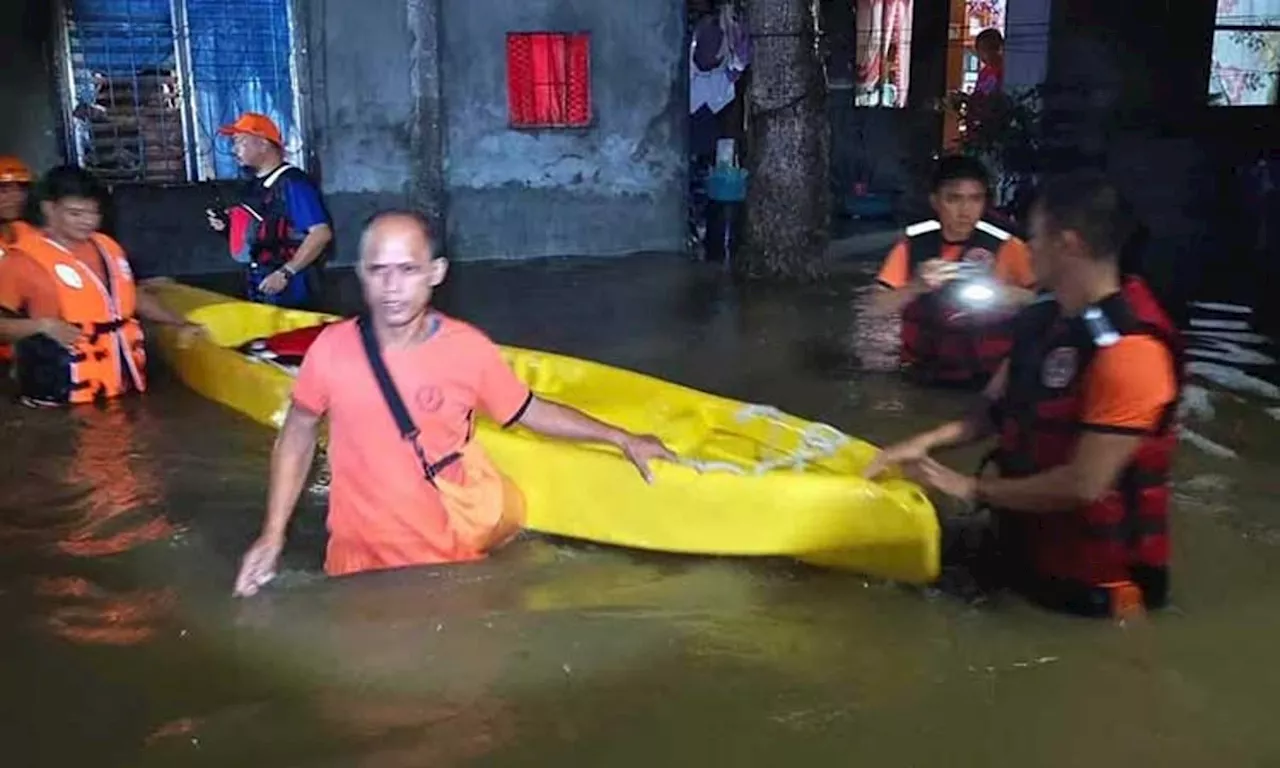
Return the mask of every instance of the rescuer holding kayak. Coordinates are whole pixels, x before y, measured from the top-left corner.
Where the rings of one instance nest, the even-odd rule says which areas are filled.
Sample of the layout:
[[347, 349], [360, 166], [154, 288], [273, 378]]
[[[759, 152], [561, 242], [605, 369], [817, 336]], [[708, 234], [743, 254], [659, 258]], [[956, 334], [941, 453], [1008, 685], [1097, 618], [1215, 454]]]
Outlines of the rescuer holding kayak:
[[[1117, 614], [1129, 608], [1164, 606], [1168, 595], [1170, 466], [1176, 443], [1175, 415], [1183, 377], [1182, 342], [1176, 328], [1141, 278], [1121, 276], [1119, 253], [1134, 229], [1133, 217], [1117, 191], [1100, 174], [1081, 172], [1047, 182], [1031, 210], [1033, 268], [1039, 283], [1054, 292], [1021, 312], [1010, 357], [985, 390], [989, 405], [966, 421], [952, 422], [884, 450], [866, 471], [872, 477], [891, 464], [900, 464], [910, 476], [942, 493], [991, 509], [995, 532], [991, 563], [1000, 582], [1051, 608], [1087, 615]], [[939, 464], [928, 455], [935, 450], [979, 440], [993, 434], [999, 439], [991, 458], [996, 475], [972, 478]]]
[[330, 534], [324, 569], [332, 576], [378, 569], [474, 560], [513, 537], [523, 523], [523, 500], [518, 489], [494, 466], [473, 438], [477, 407], [501, 425], [521, 425], [549, 437], [612, 444], [650, 481], [650, 460], [676, 458], [656, 437], [634, 435], [564, 406], [537, 398], [506, 364], [498, 347], [478, 330], [431, 308], [432, 292], [445, 278], [448, 263], [435, 253], [425, 218], [406, 211], [376, 215], [361, 235], [358, 271], [367, 307], [366, 315], [327, 326], [306, 352], [272, 457], [266, 517], [261, 535], [244, 557], [234, 590], [240, 597], [254, 594], [272, 578], [285, 538], [285, 531], [312, 463], [322, 418], [330, 420], [328, 450], [332, 470], [327, 523]]
[[104, 190], [93, 176], [74, 165], [52, 168], [41, 181], [41, 208], [46, 225], [42, 232], [22, 239], [21, 249], [10, 249], [0, 264], [0, 341], [13, 342], [16, 371], [22, 402], [33, 407], [88, 403], [146, 389], [144, 338], [140, 318], [197, 332], [204, 330], [175, 314], [136, 285], [124, 251], [116, 241], [98, 231]]
[[210, 227], [227, 234], [232, 258], [246, 267], [246, 296], [251, 301], [293, 308], [305, 307], [319, 291], [319, 259], [333, 239], [332, 225], [321, 194], [315, 183], [306, 172], [285, 162], [282, 133], [268, 116], [256, 113], [244, 113], [235, 122], [220, 128], [219, 133], [233, 137], [233, 149], [239, 162], [254, 173], [238, 203], [224, 211], [206, 210]]
[[1035, 297], [1027, 245], [1007, 231], [983, 219], [989, 192], [989, 176], [980, 162], [970, 157], [952, 156], [941, 159], [935, 173], [930, 201], [937, 218], [910, 225], [886, 258], [877, 278], [881, 289], [872, 303], [872, 314], [902, 313], [901, 362], [922, 383], [967, 387], [983, 385], [997, 369], [1010, 347], [1009, 319]]

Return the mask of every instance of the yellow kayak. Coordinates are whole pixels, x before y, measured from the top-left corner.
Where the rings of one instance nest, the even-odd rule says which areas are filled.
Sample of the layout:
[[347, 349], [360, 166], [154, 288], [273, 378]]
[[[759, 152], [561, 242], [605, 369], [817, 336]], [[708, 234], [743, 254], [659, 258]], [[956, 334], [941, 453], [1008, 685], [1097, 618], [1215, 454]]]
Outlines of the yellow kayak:
[[[775, 410], [715, 396], [633, 372], [560, 355], [503, 346], [507, 361], [538, 396], [566, 404], [632, 431], [659, 435], [683, 460], [683, 464], [655, 463], [655, 483], [647, 486], [629, 463], [609, 447], [553, 441], [518, 427], [506, 431], [483, 419], [476, 433], [484, 448], [525, 493], [530, 530], [625, 547], [680, 553], [734, 556], [778, 556], [910, 583], [932, 582], [939, 570], [940, 533], [935, 511], [919, 487], [897, 476], [873, 483], [859, 476], [877, 448], [824, 425], [808, 422]], [[173, 282], [159, 281], [147, 288], [169, 307], [209, 329], [211, 339], [182, 344], [173, 330], [159, 328], [157, 342], [161, 355], [190, 389], [267, 425], [280, 425], [294, 379], [286, 368], [242, 354], [236, 348], [251, 340], [339, 319], [334, 316], [255, 304]]]

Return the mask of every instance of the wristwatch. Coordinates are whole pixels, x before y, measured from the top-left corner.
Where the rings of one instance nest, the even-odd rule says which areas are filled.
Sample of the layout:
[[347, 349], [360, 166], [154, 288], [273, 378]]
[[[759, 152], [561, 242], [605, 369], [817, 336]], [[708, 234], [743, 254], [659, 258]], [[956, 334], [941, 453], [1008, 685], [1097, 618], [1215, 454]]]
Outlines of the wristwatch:
[[286, 264], [280, 267], [278, 271], [283, 272], [289, 280], [296, 276], [296, 272], [290, 265]]

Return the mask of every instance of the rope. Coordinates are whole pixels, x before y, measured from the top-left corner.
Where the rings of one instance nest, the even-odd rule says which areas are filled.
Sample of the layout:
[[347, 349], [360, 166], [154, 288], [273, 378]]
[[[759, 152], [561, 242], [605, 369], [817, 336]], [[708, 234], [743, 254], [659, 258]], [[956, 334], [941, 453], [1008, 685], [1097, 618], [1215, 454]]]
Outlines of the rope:
[[[722, 472], [743, 476], [760, 476], [778, 469], [788, 468], [798, 471], [804, 469], [810, 463], [831, 457], [843, 446], [850, 441], [849, 437], [837, 429], [827, 424], [813, 423], [799, 433], [800, 445], [793, 451], [772, 459], [765, 459], [747, 468], [728, 462], [691, 459], [681, 459], [679, 463], [701, 473]], [[739, 424], [756, 419], [767, 419], [775, 428], [792, 429], [785, 423], [786, 415], [774, 407], [760, 404], [747, 404], [734, 417]]]

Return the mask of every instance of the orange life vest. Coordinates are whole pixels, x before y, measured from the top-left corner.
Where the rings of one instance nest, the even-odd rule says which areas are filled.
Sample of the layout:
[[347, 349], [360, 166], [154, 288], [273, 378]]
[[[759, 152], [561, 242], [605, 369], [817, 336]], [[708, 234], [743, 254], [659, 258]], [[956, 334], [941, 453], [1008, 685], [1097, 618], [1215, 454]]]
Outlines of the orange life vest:
[[[25, 221], [17, 220], [9, 222], [7, 230], [0, 229], [4, 234], [0, 239], [0, 260], [5, 257], [8, 248], [23, 249], [25, 244], [34, 238], [40, 238], [39, 230]], [[12, 361], [13, 356], [12, 346], [8, 344], [0, 344], [0, 363]]]
[[[75, 404], [91, 402], [101, 397], [116, 397], [130, 390], [146, 391], [144, 335], [136, 316], [136, 288], [130, 268], [121, 247], [106, 235], [94, 234], [91, 240], [101, 259], [108, 279], [105, 283], [96, 274], [62, 246], [43, 236], [27, 243], [23, 250], [45, 269], [57, 292], [61, 319], [82, 329], [84, 335], [72, 352], [59, 362], [44, 354], [37, 361], [27, 362], [20, 342], [18, 350], [19, 380], [33, 380], [21, 370], [26, 364], [47, 367], [65, 367], [66, 371], [40, 370], [46, 381], [61, 379], [67, 381], [67, 392], [57, 394], [56, 400]], [[47, 394], [22, 392], [37, 399], [48, 400]]]
[[[1000, 366], [1012, 347], [1011, 322], [1017, 311], [1003, 308], [984, 309], [976, 312], [957, 300], [953, 293], [965, 283], [961, 281], [937, 291], [919, 296], [903, 308], [900, 356], [902, 365], [925, 384], [982, 387]], [[966, 243], [949, 244], [943, 240], [941, 223], [935, 219], [911, 225], [906, 231], [906, 243], [913, 274], [926, 261], [940, 257], [946, 245], [960, 245], [959, 263], [989, 276], [994, 269], [996, 256], [1012, 234], [986, 221], [980, 221]]]
[[[1112, 491], [1090, 505], [1069, 512], [1029, 516], [997, 511], [1012, 576], [1048, 602], [1075, 604], [1075, 609], [1090, 613], [1105, 609], [1110, 585], [1136, 583], [1151, 606], [1163, 604], [1167, 592], [1169, 550], [1168, 515], [1171, 493], [1170, 468], [1177, 441], [1175, 397], [1158, 426], [1149, 432], [1132, 431], [1143, 440]], [[1183, 372], [1183, 344], [1177, 330], [1144, 282], [1132, 277], [1125, 280], [1121, 290], [1073, 319], [1060, 318], [1055, 302], [1041, 302], [1028, 308], [1019, 320], [1005, 395], [995, 409], [1001, 441], [994, 457], [1002, 477], [1026, 477], [1069, 463], [1083, 432], [1090, 430], [1127, 433], [1128, 429], [1092, 427], [1082, 423], [1084, 375], [1097, 350], [1127, 335], [1147, 335], [1165, 344], [1174, 360], [1180, 396]]]

